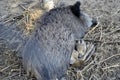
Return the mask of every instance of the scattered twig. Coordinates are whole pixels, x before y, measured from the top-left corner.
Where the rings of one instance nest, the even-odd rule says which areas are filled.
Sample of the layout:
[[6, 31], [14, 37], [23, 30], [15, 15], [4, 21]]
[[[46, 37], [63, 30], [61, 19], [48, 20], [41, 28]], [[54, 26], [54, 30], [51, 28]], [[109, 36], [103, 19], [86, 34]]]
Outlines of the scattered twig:
[[86, 67], [85, 65], [84, 69], [81, 70], [82, 74], [83, 73], [89, 69], [90, 67], [90, 66], [94, 65], [94, 61], [90, 62]]
[[13, 77], [18, 75], [19, 74], [14, 74], [10, 76], [8, 76], [2, 79], [3, 80], [8, 80]]
[[103, 35], [102, 26], [101, 25], [100, 37], [99, 41], [100, 40], [101, 42]]
[[104, 62], [116, 56], [120, 56], [120, 54], [116, 54], [114, 55], [113, 55], [109, 57], [108, 58], [103, 60], [98, 63], [99, 64]]
[[86, 41], [95, 43], [99, 43], [110, 44], [120, 44], [120, 41], [108, 41], [108, 42], [96, 40], [92, 40], [84, 39]]
[[27, 11], [29, 9], [26, 8], [21, 4], [18, 5], [23, 9]]
[[7, 17], [9, 15], [3, 15], [0, 19], [3, 19]]
[[16, 64], [12, 64], [0, 70], [0, 72], [2, 72], [11, 67]]
[[120, 31], [120, 28], [119, 28], [112, 30], [112, 31], [105, 34], [103, 35], [106, 36], [110, 35], [118, 31]]
[[104, 70], [112, 68], [115, 68], [120, 67], [120, 65], [119, 64], [115, 64], [115, 65], [104, 67], [106, 68], [101, 68]]
[[3, 24], [14, 21], [22, 19], [24, 16], [23, 15], [19, 15], [14, 17], [11, 19], [9, 19], [3, 23]]
[[77, 80], [79, 80], [79, 77], [81, 77], [80, 80], [84, 80], [83, 77], [84, 77], [79, 69], [77, 72]]
[[92, 32], [98, 27], [99, 23], [95, 26], [95, 27], [90, 30], [89, 30], [87, 34], [86, 33], [84, 37], [85, 39], [88, 35], [88, 34]]
[[99, 79], [93, 74], [92, 74], [89, 79], [90, 80], [94, 80], [92, 79], [94, 76], [95, 80]]

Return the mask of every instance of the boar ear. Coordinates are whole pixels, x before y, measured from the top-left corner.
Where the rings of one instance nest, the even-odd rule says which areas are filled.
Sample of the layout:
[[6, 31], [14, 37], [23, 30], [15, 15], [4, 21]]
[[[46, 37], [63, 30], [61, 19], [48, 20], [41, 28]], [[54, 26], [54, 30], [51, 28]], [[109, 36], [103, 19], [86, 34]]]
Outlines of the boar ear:
[[75, 4], [70, 7], [72, 12], [76, 17], [80, 17], [80, 5], [81, 5], [80, 1], [77, 1]]

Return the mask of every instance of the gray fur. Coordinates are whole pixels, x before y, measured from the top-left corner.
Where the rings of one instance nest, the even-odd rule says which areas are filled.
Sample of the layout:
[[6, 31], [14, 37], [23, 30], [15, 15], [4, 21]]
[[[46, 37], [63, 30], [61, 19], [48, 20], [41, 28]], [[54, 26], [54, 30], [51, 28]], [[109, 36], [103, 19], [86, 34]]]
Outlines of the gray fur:
[[[69, 66], [71, 54], [74, 48], [75, 40], [77, 39], [81, 39], [85, 34], [89, 28], [92, 24], [92, 19], [88, 18], [90, 17], [83, 14], [85, 13], [80, 12], [80, 17], [76, 17], [71, 11], [70, 6], [67, 7], [57, 8], [51, 10], [43, 15], [42, 18], [38, 19], [35, 30], [32, 35], [29, 39], [29, 41], [27, 37], [20, 36], [23, 35], [23, 34], [18, 33], [18, 35], [15, 35], [16, 37], [22, 44], [24, 44], [24, 46], [22, 45], [23, 48], [19, 51], [21, 51], [21, 55], [23, 59], [23, 63], [24, 67], [27, 72], [27, 73], [31, 72], [36, 76], [38, 80], [53, 80], [62, 78], [67, 70]], [[9, 27], [8, 31], [5, 30], [0, 30], [0, 34], [1, 32], [0, 38], [9, 40], [8, 39], [13, 37], [13, 36], [9, 34], [17, 34], [13, 31], [13, 27]], [[3, 25], [0, 25], [0, 28], [2, 29], [6, 27], [4, 26], [3, 28]], [[22, 32], [22, 30], [18, 31], [16, 30], [14, 31], [21, 32]], [[4, 35], [10, 36], [6, 38]], [[2, 32], [5, 31], [7, 32]], [[17, 38], [18, 37], [19, 35], [19, 38]], [[10, 40], [12, 40], [11, 38]]]
[[91, 19], [89, 23], [88, 20], [84, 20], [89, 18], [83, 15], [82, 14], [81, 18], [76, 17], [73, 13], [71, 13], [70, 7], [66, 7], [64, 8], [58, 8], [54, 9], [47, 13], [40, 19], [39, 19], [37, 23], [37, 27], [33, 35], [26, 45], [23, 51], [23, 61], [28, 72], [30, 71], [34, 71], [35, 75], [37, 75], [38, 80], [51, 80], [56, 78], [60, 79], [65, 73], [67, 69], [69, 66], [70, 61], [70, 57], [74, 47], [75, 40], [84, 36], [84, 35], [87, 30], [92, 24], [90, 26], [90, 22], [93, 20]]

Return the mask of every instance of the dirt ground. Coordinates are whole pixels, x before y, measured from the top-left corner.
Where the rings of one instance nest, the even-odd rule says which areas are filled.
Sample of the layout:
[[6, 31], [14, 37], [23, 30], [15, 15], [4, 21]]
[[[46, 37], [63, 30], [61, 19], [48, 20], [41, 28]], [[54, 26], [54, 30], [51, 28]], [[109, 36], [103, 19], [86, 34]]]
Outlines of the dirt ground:
[[[95, 44], [96, 48], [95, 54], [93, 58], [86, 63], [80, 67], [74, 68], [76, 67], [71, 67], [68, 72], [68, 74], [70, 78], [70, 80], [120, 80], [120, 0], [80, 0], [82, 4], [81, 9], [87, 13], [92, 17], [96, 17], [98, 21], [98, 25], [96, 27], [89, 31], [89, 33], [85, 35], [84, 39], [86, 42], [90, 42], [94, 44]], [[10, 50], [6, 48], [4, 44], [0, 43], [0, 80], [34, 80], [34, 78], [30, 77], [28, 77], [23, 68], [21, 62], [21, 58], [17, 56], [15, 51]], [[23, 7], [19, 6], [19, 4], [23, 4], [26, 9], [30, 6], [32, 5], [32, 0], [0, 0], [0, 20], [1, 22], [4, 18], [6, 21], [18, 15], [24, 14], [25, 10]], [[76, 1], [74, 0], [55, 0], [56, 4], [56, 6], [60, 6], [62, 2], [63, 3], [68, 4], [72, 4]], [[39, 9], [39, 5], [37, 4], [38, 5], [34, 6], [33, 10]], [[38, 0], [33, 0], [36, 1]]]

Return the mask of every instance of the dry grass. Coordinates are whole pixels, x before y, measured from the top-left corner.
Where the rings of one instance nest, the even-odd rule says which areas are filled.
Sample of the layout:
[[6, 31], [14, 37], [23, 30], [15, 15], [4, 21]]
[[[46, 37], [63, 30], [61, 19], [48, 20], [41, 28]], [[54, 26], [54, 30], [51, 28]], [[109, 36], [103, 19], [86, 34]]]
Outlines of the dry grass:
[[[68, 70], [68, 74], [70, 78], [70, 80], [120, 80], [120, 0], [81, 0], [82, 4], [82, 10], [83, 10], [93, 17], [96, 17], [99, 23], [96, 27], [89, 31], [89, 32], [84, 38], [85, 41], [90, 42], [91, 42], [96, 45], [96, 47], [95, 56], [89, 60], [89, 61], [77, 68], [72, 67]], [[1, 44], [0, 45], [0, 80], [31, 80], [33, 79], [31, 78], [28, 79], [27, 76], [23, 70], [20, 59], [16, 58], [14, 51], [6, 52], [10, 50], [5, 49], [7, 48], [1, 48], [5, 45]], [[25, 24], [27, 26], [25, 26], [28, 31], [34, 28], [34, 21], [37, 19], [41, 12], [42, 11], [36, 10], [27, 10], [26, 8], [22, 11], [24, 12], [20, 15], [24, 15], [24, 16], [21, 20], [20, 24], [21, 22]], [[69, 0], [66, 0], [66, 2], [69, 2]]]
[[43, 12], [44, 14], [43, 10], [38, 9], [40, 10], [36, 9], [33, 9], [35, 10], [25, 10], [23, 14], [24, 15], [24, 19], [22, 20], [22, 24], [23, 24], [28, 34], [33, 30], [34, 30], [35, 25], [34, 27], [35, 24], [35, 21], [39, 18], [40, 18], [41, 15], [42, 17]]
[[[4, 44], [4, 42], [0, 42], [0, 80], [29, 80], [27, 79], [32, 80], [36, 79], [35, 78], [29, 77], [28, 76], [23, 69], [21, 58], [21, 57], [18, 56], [16, 52], [7, 48], [6, 47]], [[3, 15], [0, 19], [0, 21], [5, 21], [3, 22], [4, 24], [8, 23], [13, 22], [15, 21], [20, 28], [23, 28], [26, 33], [26, 35], [31, 35], [29, 34], [33, 31], [31, 30], [34, 30], [35, 25], [35, 21], [42, 16], [45, 11], [41, 9], [36, 8], [34, 9], [27, 8], [23, 5], [20, 4], [20, 5], [16, 7], [20, 8], [20, 11], [22, 8], [22, 12], [20, 12], [20, 14], [9, 13], [7, 15]]]

